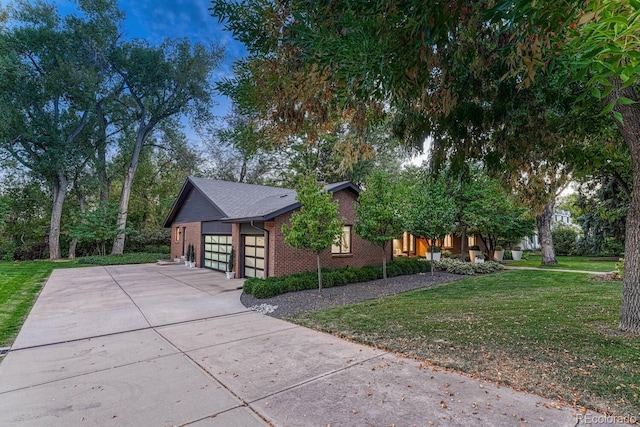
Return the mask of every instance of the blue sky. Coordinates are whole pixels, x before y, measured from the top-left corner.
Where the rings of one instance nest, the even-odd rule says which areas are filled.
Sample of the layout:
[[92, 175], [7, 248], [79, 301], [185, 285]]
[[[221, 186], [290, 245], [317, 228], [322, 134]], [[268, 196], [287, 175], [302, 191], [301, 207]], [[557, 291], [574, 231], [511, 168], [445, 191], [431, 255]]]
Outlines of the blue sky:
[[[214, 76], [215, 80], [232, 74], [231, 67], [234, 61], [242, 57], [245, 53], [244, 46], [233, 39], [230, 33], [224, 31], [222, 25], [218, 23], [217, 18], [212, 17], [209, 10], [210, 0], [118, 0], [119, 8], [125, 12], [124, 37], [145, 39], [154, 45], [166, 38], [179, 38], [186, 37], [193, 41], [205, 43], [217, 42], [225, 48], [225, 60]], [[76, 11], [76, 4], [74, 0], [46, 0], [47, 2], [55, 4], [62, 15]], [[214, 109], [214, 113], [219, 116], [224, 116], [230, 108], [230, 100], [221, 96], [217, 101], [219, 105]], [[187, 129], [188, 138], [192, 140], [197, 138], [190, 129]], [[0, 0], [0, 4], [4, 6], [12, 2], [8, 0]]]

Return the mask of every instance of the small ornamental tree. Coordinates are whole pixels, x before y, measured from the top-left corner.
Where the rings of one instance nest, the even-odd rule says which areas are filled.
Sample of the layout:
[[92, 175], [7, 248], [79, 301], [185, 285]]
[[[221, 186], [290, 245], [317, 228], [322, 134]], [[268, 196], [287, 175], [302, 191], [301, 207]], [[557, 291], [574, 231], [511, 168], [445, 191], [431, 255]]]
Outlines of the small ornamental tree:
[[[430, 242], [431, 259], [433, 259], [433, 245], [436, 240], [445, 236], [453, 231], [455, 227], [455, 218], [456, 210], [454, 200], [449, 194], [445, 180], [441, 178], [434, 180], [422, 179], [414, 182], [411, 188], [411, 195], [405, 207], [406, 211], [406, 227], [408, 232], [416, 236], [424, 237]], [[433, 262], [431, 262], [431, 273], [433, 276]]]
[[502, 187], [498, 181], [485, 175], [480, 175], [467, 185], [467, 203], [464, 214], [464, 220], [469, 226], [469, 231], [479, 237], [487, 249], [489, 257], [493, 259], [495, 248], [499, 241], [518, 242], [533, 231], [535, 227], [535, 223], [528, 213], [526, 208], [517, 204]]
[[366, 179], [365, 191], [361, 192], [355, 205], [356, 214], [355, 233], [373, 244], [381, 247], [383, 259], [383, 279], [387, 285], [386, 249], [389, 242], [401, 236], [404, 231], [404, 224], [402, 216], [398, 210], [401, 198], [401, 188], [397, 180], [393, 179], [383, 171], [375, 171]]
[[309, 250], [315, 253], [317, 258], [318, 286], [320, 294], [322, 290], [322, 279], [320, 254], [336, 242], [342, 234], [343, 222], [339, 217], [338, 202], [332, 199], [332, 195], [316, 182], [314, 178], [308, 177], [301, 181], [297, 188], [297, 194], [296, 199], [301, 205], [300, 209], [292, 214], [290, 221], [291, 225], [284, 224], [282, 228], [285, 244], [298, 249]]

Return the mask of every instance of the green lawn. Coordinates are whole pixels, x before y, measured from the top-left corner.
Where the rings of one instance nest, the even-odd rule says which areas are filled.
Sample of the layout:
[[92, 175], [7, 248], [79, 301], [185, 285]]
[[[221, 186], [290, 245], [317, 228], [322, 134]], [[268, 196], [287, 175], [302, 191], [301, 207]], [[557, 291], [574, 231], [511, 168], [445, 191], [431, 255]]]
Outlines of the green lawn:
[[39, 292], [53, 269], [66, 266], [68, 263], [57, 263], [44, 261], [36, 262], [22, 262], [18, 263], [8, 262], [0, 262], [0, 347], [10, 346], [15, 338]]
[[621, 296], [621, 282], [590, 281], [584, 274], [540, 271], [507, 271], [490, 275], [466, 279], [446, 285], [352, 305], [299, 315], [291, 319], [295, 322], [390, 351], [404, 354], [544, 396], [599, 410], [638, 417], [640, 410], [640, 338], [623, 335], [617, 330]]
[[616, 262], [609, 259], [601, 259], [590, 257], [566, 256], [557, 256], [558, 265], [554, 266], [545, 266], [541, 265], [541, 255], [528, 254], [527, 260], [515, 261], [508, 261], [506, 265], [513, 266], [520, 266], [546, 268], [553, 269], [553, 268], [575, 270], [599, 272], [611, 272], [616, 270], [615, 266]]

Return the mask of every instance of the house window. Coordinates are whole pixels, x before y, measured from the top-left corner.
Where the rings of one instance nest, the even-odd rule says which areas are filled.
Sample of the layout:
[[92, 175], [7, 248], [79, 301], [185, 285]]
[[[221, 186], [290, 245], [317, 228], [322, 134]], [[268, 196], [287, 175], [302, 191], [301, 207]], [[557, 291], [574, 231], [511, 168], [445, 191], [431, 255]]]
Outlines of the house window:
[[468, 237], [468, 245], [469, 247], [477, 245], [476, 244], [476, 237], [474, 236], [470, 236], [472, 237]]
[[351, 254], [351, 228], [353, 228], [349, 225], [343, 227], [341, 235], [334, 245], [331, 246], [332, 254]]
[[180, 241], [180, 227], [175, 227], [175, 241], [178, 242]]
[[452, 235], [446, 235], [444, 239], [443, 246], [445, 248], [453, 248], [453, 239]]

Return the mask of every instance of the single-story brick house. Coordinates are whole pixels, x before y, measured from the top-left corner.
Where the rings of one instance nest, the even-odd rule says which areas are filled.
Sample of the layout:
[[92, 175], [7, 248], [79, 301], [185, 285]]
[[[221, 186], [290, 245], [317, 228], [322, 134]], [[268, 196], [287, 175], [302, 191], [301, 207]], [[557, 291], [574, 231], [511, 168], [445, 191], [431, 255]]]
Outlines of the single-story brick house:
[[[283, 224], [288, 223], [291, 215], [300, 205], [296, 200], [296, 191], [291, 189], [189, 177], [184, 184], [163, 225], [172, 229], [171, 254], [174, 259], [185, 255], [189, 244], [194, 244], [196, 266], [225, 272], [232, 247], [235, 253], [234, 268], [237, 277], [260, 277], [277, 276], [316, 269], [316, 254], [290, 247], [284, 243], [284, 236], [281, 230]], [[356, 235], [353, 231], [355, 216], [354, 204], [360, 191], [358, 187], [348, 181], [325, 185], [325, 187], [339, 203], [339, 211], [345, 223], [340, 244], [334, 245], [321, 254], [321, 264], [326, 268], [355, 267], [382, 264], [381, 249]], [[392, 248], [388, 246], [387, 260], [391, 260]]]

